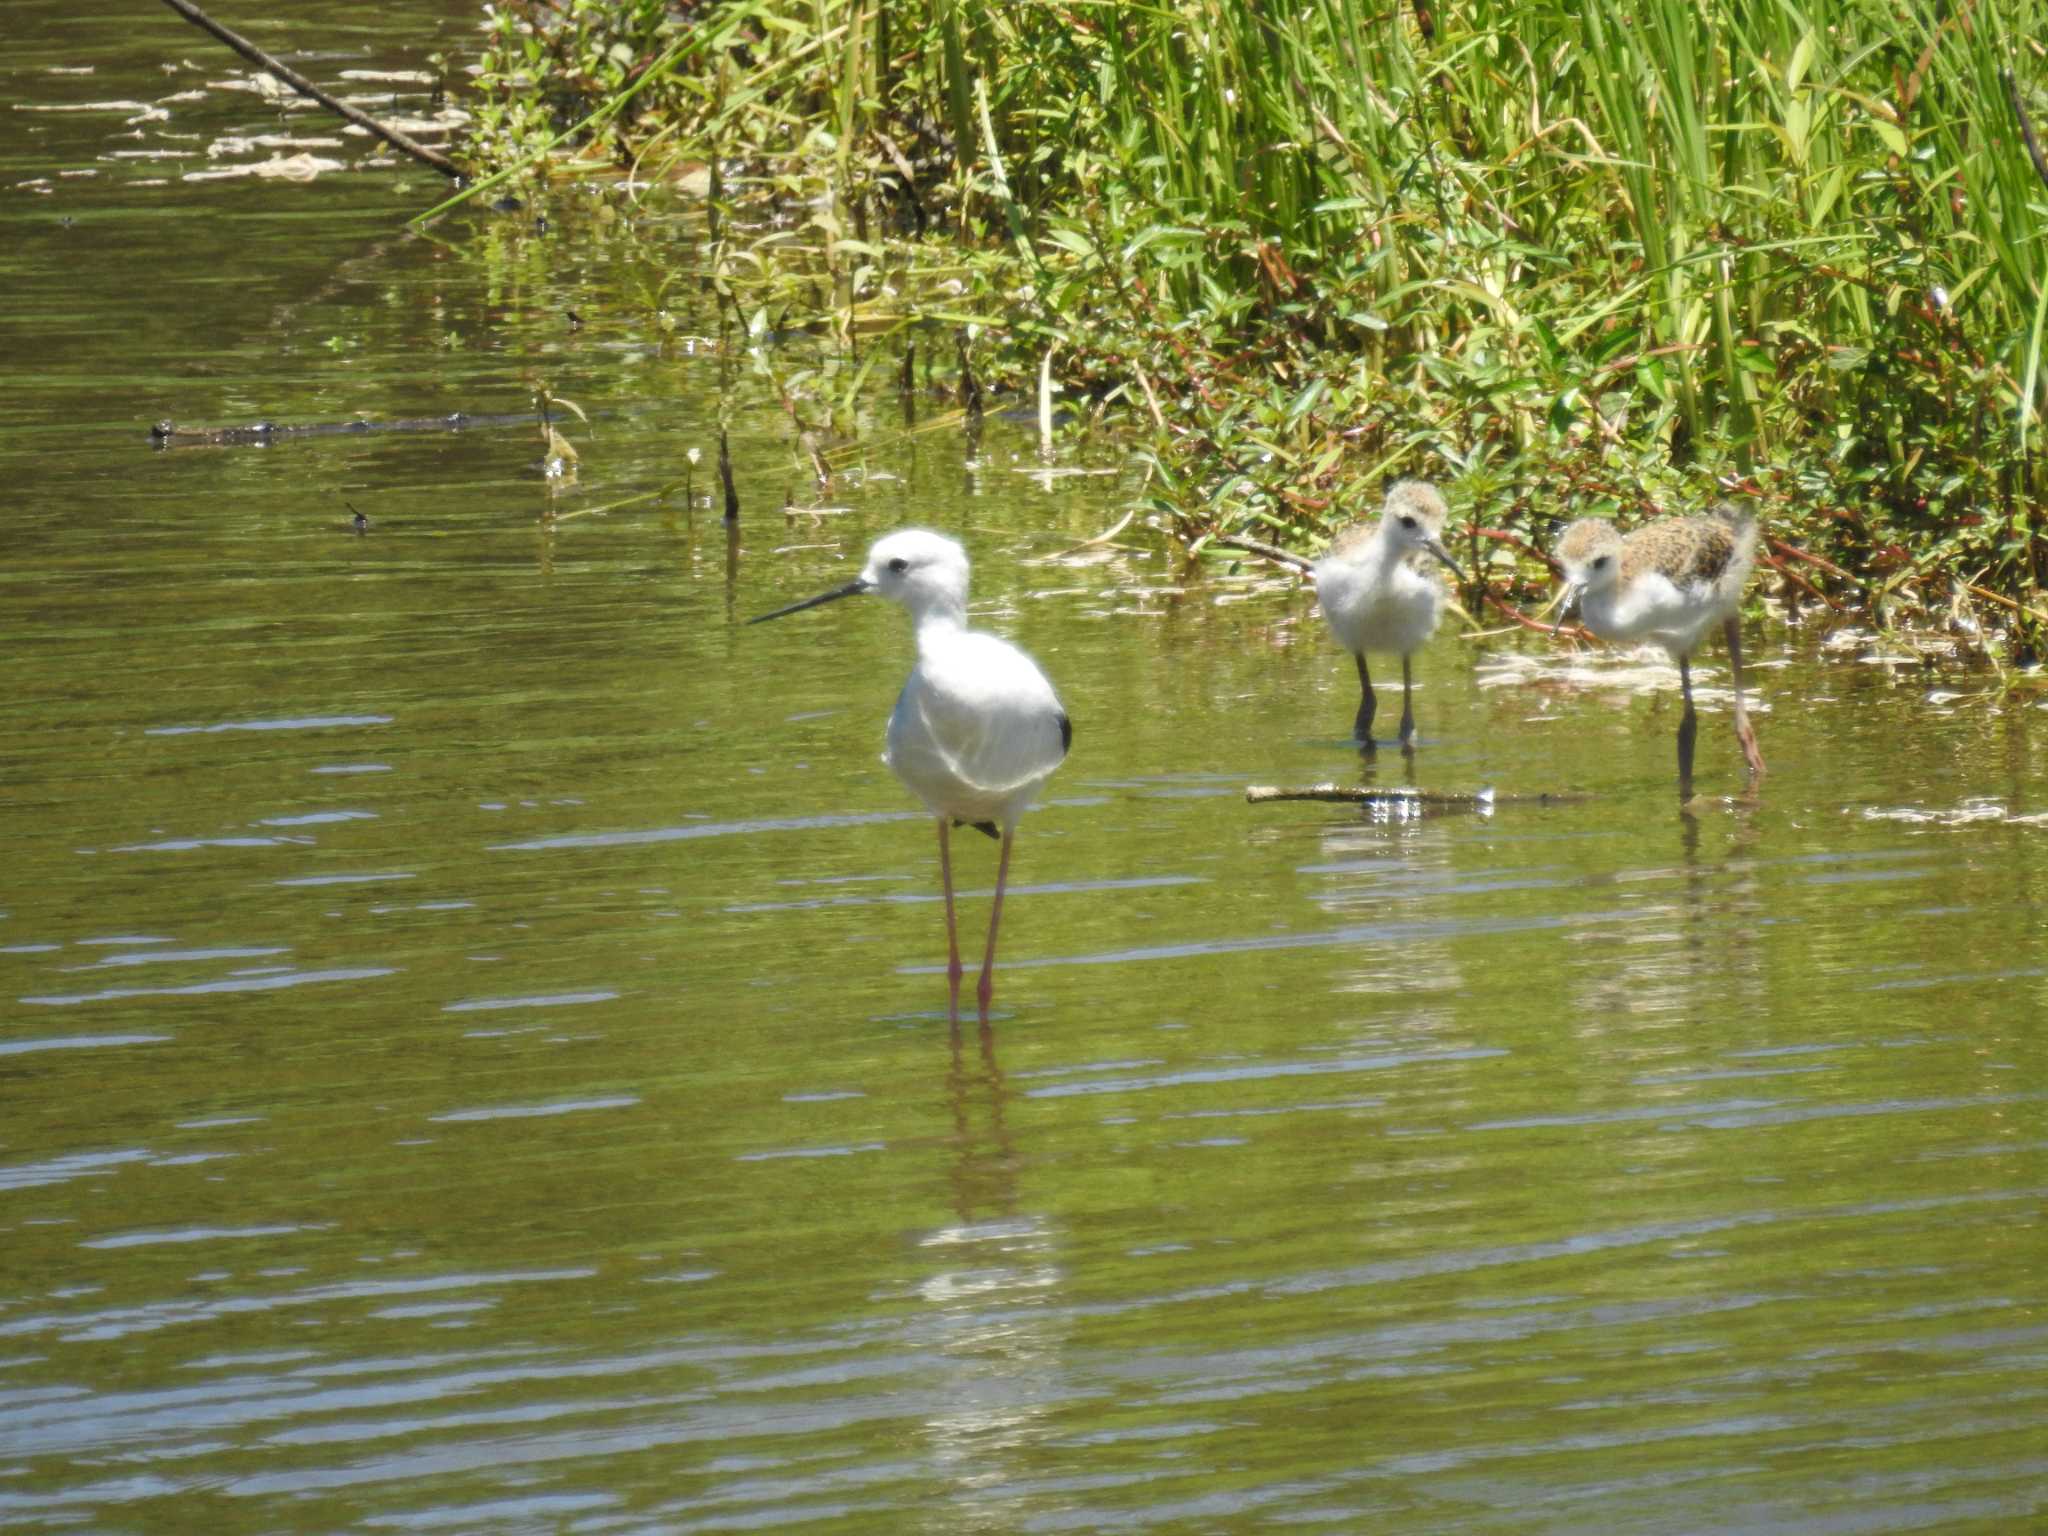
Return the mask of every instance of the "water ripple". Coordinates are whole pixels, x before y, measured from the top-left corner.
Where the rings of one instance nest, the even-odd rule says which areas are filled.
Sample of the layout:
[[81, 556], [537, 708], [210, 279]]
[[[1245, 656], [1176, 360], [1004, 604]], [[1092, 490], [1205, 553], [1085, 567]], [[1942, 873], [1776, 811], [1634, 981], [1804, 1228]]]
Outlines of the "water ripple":
[[[939, 903], [944, 893], [932, 891], [914, 891], [864, 895], [844, 895], [775, 902], [754, 902], [730, 904], [721, 909], [733, 915], [832, 908], [849, 908], [879, 905], [918, 905]], [[1173, 875], [1163, 876], [1007, 885], [1006, 900], [1028, 895], [1055, 895], [1166, 888], [1208, 883], [1206, 877]], [[992, 896], [993, 888], [983, 890], [956, 888], [956, 900], [982, 899]]]
[[470, 999], [444, 1004], [442, 1012], [465, 1012], [558, 1007], [616, 1000], [622, 995], [614, 990], [592, 990], [588, 991], [526, 996]]
[[[1406, 945], [1427, 940], [1560, 929], [1640, 917], [1634, 910], [1617, 910], [1568, 915], [1399, 921], [1251, 937], [1196, 940], [1079, 955], [1005, 959], [1004, 970], [1073, 966], [1116, 965], [1136, 962], [1367, 943]], [[903, 965], [898, 974], [942, 974], [946, 968], [939, 965]]]
[[620, 832], [561, 835], [487, 846], [489, 852], [543, 851], [576, 848], [606, 848], [787, 831], [804, 831], [931, 820], [923, 811], [844, 813], [799, 817], [762, 818]]
[[0, 1056], [20, 1055], [51, 1050], [104, 1048], [167, 1042], [175, 1038], [169, 1034], [131, 1034], [81, 1035], [50, 1037], [13, 1041], [0, 1041]]
[[1462, 1050], [1390, 1054], [1309, 1061], [1278, 1061], [1235, 1063], [1225, 1066], [1180, 1070], [1144, 1076], [1061, 1083], [1027, 1089], [1024, 1098], [1043, 1099], [1142, 1091], [1199, 1084], [1247, 1082], [1381, 1070], [1443, 1062], [1473, 1061], [1505, 1057], [1509, 1052], [1500, 1049], [1474, 1048]]
[[[586, 1266], [345, 1281], [271, 1295], [238, 1295], [199, 1300], [165, 1301], [71, 1313], [46, 1313], [0, 1319], [0, 1338], [51, 1335], [68, 1342], [120, 1339], [176, 1326], [236, 1316], [276, 1312], [346, 1302], [523, 1284], [545, 1284], [591, 1278], [597, 1270]], [[94, 1405], [121, 1401], [114, 1393], [89, 1398], [80, 1411], [94, 1417]]]
[[313, 716], [241, 721], [228, 721], [209, 724], [149, 727], [144, 735], [162, 737], [229, 732], [264, 732], [340, 728], [393, 724], [394, 717], [387, 715], [356, 715], [352, 716]]
[[85, 1249], [110, 1250], [136, 1247], [283, 1236], [304, 1232], [330, 1230], [321, 1224], [277, 1224], [245, 1227], [196, 1227], [139, 1231], [81, 1241], [78, 1246]]
[[29, 996], [18, 999], [24, 1005], [65, 1006], [148, 997], [186, 996], [269, 991], [320, 983], [373, 979], [397, 974], [394, 967], [358, 967], [316, 971], [291, 971], [280, 974], [231, 978], [182, 986], [114, 988], [83, 994]]
[[454, 1111], [433, 1115], [428, 1118], [437, 1123], [460, 1123], [512, 1119], [544, 1118], [587, 1111], [631, 1107], [639, 1104], [642, 1100], [634, 1094], [606, 1098], [563, 1100], [537, 1104], [495, 1106]]
[[0, 1190], [13, 1190], [59, 1184], [122, 1165], [147, 1161], [152, 1155], [147, 1149], [129, 1148], [112, 1151], [71, 1154], [41, 1161], [0, 1167]]

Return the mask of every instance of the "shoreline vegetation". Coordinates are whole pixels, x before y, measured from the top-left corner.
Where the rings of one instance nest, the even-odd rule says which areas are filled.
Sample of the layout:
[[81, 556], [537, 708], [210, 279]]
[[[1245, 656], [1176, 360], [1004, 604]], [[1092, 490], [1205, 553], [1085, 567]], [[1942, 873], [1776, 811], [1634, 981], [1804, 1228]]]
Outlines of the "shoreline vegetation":
[[1400, 475], [1444, 482], [1472, 522], [1459, 550], [1508, 620], [1548, 597], [1550, 538], [1571, 517], [1609, 514], [1629, 523], [1747, 496], [1766, 528], [1764, 581], [1792, 607], [1944, 629], [1997, 662], [2031, 663], [2048, 640], [2048, 464], [2042, 442], [2048, 395], [2048, 0], [1539, 0], [1515, 8], [1458, 0], [1269, 7], [1242, 0], [967, 5], [958, 0], [494, 0], [479, 65], [473, 154], [529, 182], [612, 166], [704, 197], [708, 235], [691, 271], [745, 331], [815, 329], [862, 355], [833, 385], [782, 391], [799, 436], [851, 414], [852, 394], [956, 365], [961, 397], [997, 389], [1094, 419], [1120, 412], [1150, 448], [1156, 520], [1192, 549], [1307, 553]]

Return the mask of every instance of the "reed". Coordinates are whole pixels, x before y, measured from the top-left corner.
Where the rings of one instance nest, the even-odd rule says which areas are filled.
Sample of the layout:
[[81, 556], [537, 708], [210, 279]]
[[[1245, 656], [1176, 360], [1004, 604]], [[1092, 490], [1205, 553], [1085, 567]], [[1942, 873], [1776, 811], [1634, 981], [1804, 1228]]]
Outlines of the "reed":
[[[1374, 9], [1331, 0], [1276, 7], [1245, 1], [737, 0], [677, 14], [656, 3], [570, 6], [589, 37], [567, 38], [553, 8], [501, 6], [484, 126], [511, 142], [637, 82], [577, 59], [594, 43], [668, 71], [641, 112], [611, 118], [622, 143], [681, 163], [716, 152], [749, 168], [720, 193], [811, 206], [814, 238], [708, 258], [736, 290], [787, 283], [790, 265], [824, 264], [839, 328], [885, 275], [905, 299], [880, 314], [891, 325], [972, 317], [983, 329], [976, 356], [1026, 379], [1052, 343], [1069, 393], [1138, 403], [1155, 428], [1164, 509], [1190, 534], [1254, 527], [1305, 536], [1392, 470], [1460, 475], [1537, 531], [1550, 515], [1687, 499], [1738, 478], [1830, 558], [1888, 591], [1945, 561], [2013, 593], [2048, 577], [2033, 522], [2048, 496], [2039, 418], [2048, 401], [2048, 173], [2029, 156], [2019, 116], [2048, 121], [2045, 0], [1532, 0], [1514, 7], [1432, 0]], [[719, 47], [675, 51], [678, 28], [716, 29]]]

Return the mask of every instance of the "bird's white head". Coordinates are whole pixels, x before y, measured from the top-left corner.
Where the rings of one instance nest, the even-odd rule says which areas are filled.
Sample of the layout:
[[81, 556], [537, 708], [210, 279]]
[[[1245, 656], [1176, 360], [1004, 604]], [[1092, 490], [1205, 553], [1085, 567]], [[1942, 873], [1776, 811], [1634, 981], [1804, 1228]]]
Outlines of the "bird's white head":
[[1569, 525], [1555, 546], [1555, 556], [1563, 570], [1564, 592], [1557, 621], [1561, 625], [1573, 606], [1588, 595], [1604, 593], [1615, 586], [1620, 578], [1623, 537], [1610, 520], [1586, 517]]
[[906, 529], [884, 536], [872, 546], [860, 579], [866, 589], [904, 605], [919, 622], [929, 616], [964, 620], [969, 584], [969, 562], [962, 546], [950, 538], [922, 529]]
[[1412, 551], [1426, 551], [1463, 579], [1462, 571], [1443, 544], [1442, 535], [1449, 509], [1441, 493], [1432, 485], [1423, 481], [1405, 480], [1396, 483], [1388, 491], [1382, 512], [1382, 536], [1404, 555]]
[[839, 599], [872, 591], [904, 605], [920, 625], [929, 620], [964, 624], [970, 567], [964, 550], [956, 541], [926, 530], [906, 529], [884, 536], [871, 547], [862, 574], [844, 585], [748, 621], [754, 624]]

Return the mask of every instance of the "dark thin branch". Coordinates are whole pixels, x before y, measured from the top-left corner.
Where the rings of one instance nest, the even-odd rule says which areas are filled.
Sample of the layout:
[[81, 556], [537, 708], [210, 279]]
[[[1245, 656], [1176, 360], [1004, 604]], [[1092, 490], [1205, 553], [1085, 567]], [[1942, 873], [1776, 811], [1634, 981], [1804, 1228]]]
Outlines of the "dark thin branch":
[[1762, 563], [1779, 574], [1787, 583], [1797, 588], [1827, 607], [1838, 612], [1845, 611], [1842, 604], [1824, 592], [1793, 570], [1787, 562], [1776, 556], [1767, 554], [1762, 557]]
[[325, 92], [302, 75], [234, 31], [214, 21], [188, 0], [163, 0], [166, 5], [290, 87], [451, 179], [462, 180], [465, 174], [451, 159]]
[[2044, 186], [2048, 186], [2048, 160], [2024, 106], [2013, 71], [2009, 67], [2000, 71], [2008, 99], [2019, 125], [2028, 154]]
[[1496, 595], [1490, 588], [1481, 588], [1482, 595], [1487, 605], [1522, 628], [1554, 637], [1561, 635], [1577, 641], [1590, 642], [1596, 638], [1580, 625], [1550, 624], [1532, 617], [1519, 608]]
[[960, 402], [970, 420], [978, 420], [983, 411], [983, 397], [981, 387], [974, 374], [969, 355], [966, 331], [962, 329], [956, 336], [960, 375]]
[[1562, 567], [1552, 556], [1520, 536], [1509, 531], [1485, 527], [1479, 527], [1472, 530], [1474, 537], [1487, 539], [1506, 544], [1545, 566], [1555, 578], [1563, 576]]
[[1857, 579], [1835, 563], [1773, 535], [1766, 535], [1766, 543], [1771, 551], [1782, 557], [1800, 560], [1852, 585], [1858, 584]]
[[1313, 563], [1304, 557], [1269, 544], [1240, 536], [1219, 534], [1209, 537], [1206, 544], [1240, 550], [1257, 555], [1266, 560], [1304, 572], [1313, 572]]

